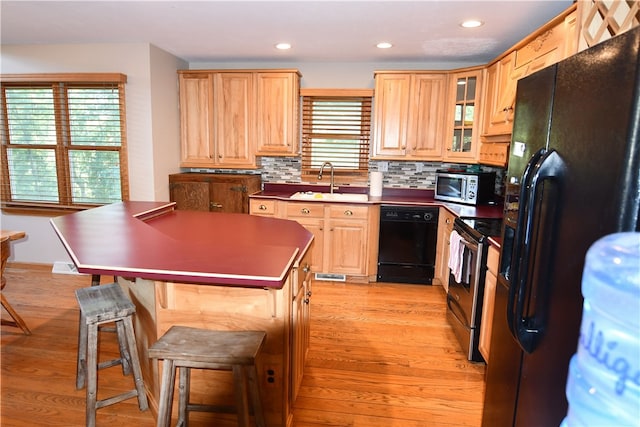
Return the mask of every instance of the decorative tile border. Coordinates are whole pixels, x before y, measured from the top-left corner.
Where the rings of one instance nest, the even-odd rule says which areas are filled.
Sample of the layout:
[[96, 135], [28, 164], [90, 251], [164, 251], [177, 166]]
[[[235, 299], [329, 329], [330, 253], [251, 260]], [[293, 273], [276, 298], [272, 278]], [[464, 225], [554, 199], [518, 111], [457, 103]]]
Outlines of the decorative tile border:
[[[370, 171], [383, 171], [383, 187], [392, 188], [429, 189], [435, 189], [435, 170], [451, 167], [461, 167], [457, 164], [437, 162], [377, 161], [371, 160], [369, 164]], [[301, 159], [297, 157], [259, 157], [260, 164], [258, 170], [201, 169], [190, 169], [191, 172], [252, 174], [261, 174], [263, 183], [282, 183], [301, 184]], [[504, 194], [504, 183], [505, 173], [504, 169], [486, 166], [481, 166], [482, 171], [495, 171], [498, 177], [496, 187], [496, 194]]]

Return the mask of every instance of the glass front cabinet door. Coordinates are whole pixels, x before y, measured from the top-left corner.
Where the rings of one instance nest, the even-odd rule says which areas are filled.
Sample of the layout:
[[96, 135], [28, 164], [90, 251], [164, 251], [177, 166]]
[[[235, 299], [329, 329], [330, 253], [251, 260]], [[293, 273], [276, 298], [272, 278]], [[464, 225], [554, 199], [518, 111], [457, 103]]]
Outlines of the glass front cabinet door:
[[477, 157], [479, 128], [480, 122], [480, 100], [483, 69], [479, 69], [457, 73], [451, 75], [451, 96], [449, 125], [450, 123], [449, 141], [444, 154], [445, 160], [463, 162], [474, 162]]

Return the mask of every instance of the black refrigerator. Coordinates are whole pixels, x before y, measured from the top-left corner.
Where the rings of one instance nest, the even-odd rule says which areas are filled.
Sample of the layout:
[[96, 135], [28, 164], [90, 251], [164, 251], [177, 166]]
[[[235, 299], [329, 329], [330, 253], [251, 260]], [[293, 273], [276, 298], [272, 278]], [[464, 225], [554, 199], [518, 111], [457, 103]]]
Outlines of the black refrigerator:
[[516, 107], [506, 183], [502, 245], [486, 383], [482, 426], [487, 427], [519, 426], [546, 427], [558, 426], [566, 415], [568, 405], [565, 390], [570, 358], [577, 350], [582, 311], [581, 279], [587, 250], [601, 236], [620, 231], [640, 231], [640, 81], [639, 64], [640, 28], [636, 28], [520, 80], [517, 87]]

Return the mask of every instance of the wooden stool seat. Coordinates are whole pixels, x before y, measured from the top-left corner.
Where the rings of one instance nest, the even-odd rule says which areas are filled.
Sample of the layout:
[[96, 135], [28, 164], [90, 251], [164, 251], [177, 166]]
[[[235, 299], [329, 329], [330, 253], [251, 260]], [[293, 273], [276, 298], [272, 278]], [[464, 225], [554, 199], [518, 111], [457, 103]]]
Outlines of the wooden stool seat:
[[[123, 401], [137, 396], [140, 410], [146, 410], [148, 405], [139, 362], [132, 320], [132, 316], [135, 312], [135, 306], [125, 295], [120, 286], [116, 282], [106, 285], [89, 287], [76, 290], [76, 296], [80, 309], [80, 316], [76, 384], [77, 390], [87, 386], [86, 425], [91, 427], [95, 426], [97, 409]], [[122, 365], [123, 374], [128, 375], [132, 370], [135, 388], [107, 399], [97, 400], [97, 370], [107, 368], [118, 364]], [[115, 321], [121, 358], [98, 363], [98, 325]]]
[[232, 408], [209, 405], [193, 404], [189, 403], [190, 368], [233, 371], [234, 390], [236, 405], [235, 409], [238, 415], [239, 425], [243, 427], [249, 427], [249, 394], [252, 403], [256, 426], [265, 427], [257, 379], [256, 359], [265, 341], [266, 333], [262, 331], [217, 331], [178, 326], [172, 326], [167, 333], [149, 348], [149, 357], [155, 359], [164, 359], [157, 426], [168, 427], [170, 424], [176, 368], [180, 368], [179, 387], [179, 413], [177, 426], [188, 426], [188, 411], [217, 412], [231, 412]]

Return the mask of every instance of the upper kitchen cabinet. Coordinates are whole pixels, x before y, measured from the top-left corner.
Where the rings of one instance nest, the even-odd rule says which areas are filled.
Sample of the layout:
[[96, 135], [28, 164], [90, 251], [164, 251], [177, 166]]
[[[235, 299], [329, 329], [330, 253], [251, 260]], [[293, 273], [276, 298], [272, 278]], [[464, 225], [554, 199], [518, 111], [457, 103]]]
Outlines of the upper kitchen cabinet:
[[450, 109], [448, 119], [449, 128], [448, 135], [445, 139], [446, 143], [446, 149], [443, 154], [444, 160], [452, 162], [475, 163], [477, 159], [479, 134], [480, 100], [484, 71], [481, 67], [453, 73], [450, 77], [450, 100], [448, 104]]
[[510, 142], [515, 108], [515, 99], [518, 80], [567, 57], [575, 53], [577, 45], [576, 20], [575, 6], [573, 6], [517, 44], [487, 68], [483, 109], [484, 115], [482, 137], [482, 142]]
[[482, 138], [484, 140], [491, 136], [505, 136], [494, 138], [500, 141], [509, 142], [513, 121], [516, 89], [517, 81], [520, 76], [514, 72], [516, 57], [516, 52], [514, 51], [508, 55], [497, 61], [487, 68], [484, 101], [484, 118]]
[[440, 160], [442, 156], [442, 140], [445, 134], [446, 116], [446, 94], [448, 79], [447, 73], [385, 72], [376, 72], [375, 77], [374, 136], [373, 157], [379, 159], [408, 160]]
[[256, 168], [256, 155], [294, 155], [297, 151], [297, 130], [299, 75], [297, 71], [282, 70], [190, 70], [179, 71], [181, 132], [181, 167], [196, 167], [250, 169]]
[[212, 165], [215, 160], [215, 153], [213, 129], [214, 112], [213, 99], [213, 74], [205, 74], [179, 73], [180, 100], [181, 151], [181, 167], [195, 167]]
[[253, 84], [251, 73], [184, 72], [179, 70], [181, 134], [181, 167], [214, 167], [237, 168], [255, 168], [255, 150], [252, 145], [254, 139], [253, 122], [251, 114], [254, 107]]
[[274, 156], [290, 156], [299, 154], [299, 138], [298, 123], [300, 76], [297, 71], [288, 71], [286, 72], [261, 72], [256, 74], [257, 100], [257, 118], [256, 122], [257, 142], [257, 155]]

